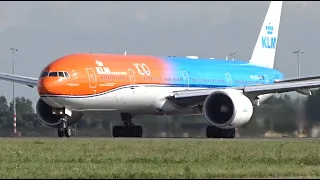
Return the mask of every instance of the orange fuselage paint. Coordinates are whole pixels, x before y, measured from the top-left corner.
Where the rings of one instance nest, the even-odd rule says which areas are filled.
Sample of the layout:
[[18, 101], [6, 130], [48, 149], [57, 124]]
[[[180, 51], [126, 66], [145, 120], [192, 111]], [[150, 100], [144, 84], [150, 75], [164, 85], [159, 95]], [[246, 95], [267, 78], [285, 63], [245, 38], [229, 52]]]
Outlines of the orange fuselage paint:
[[[158, 58], [150, 56], [128, 55], [127, 56], [110, 54], [92, 54], [80, 53], [78, 54], [73, 54], [59, 58], [51, 63], [43, 69], [41, 73], [46, 72], [68, 72], [69, 76], [68, 78], [60, 77], [40, 77], [38, 88], [39, 95], [51, 94], [58, 95], [63, 95], [82, 96], [102, 93], [123, 86], [133, 84], [146, 84], [150, 83], [155, 84], [159, 84], [164, 83], [162, 78], [166, 73], [166, 64]], [[149, 76], [145, 76], [151, 72], [153, 73]]]

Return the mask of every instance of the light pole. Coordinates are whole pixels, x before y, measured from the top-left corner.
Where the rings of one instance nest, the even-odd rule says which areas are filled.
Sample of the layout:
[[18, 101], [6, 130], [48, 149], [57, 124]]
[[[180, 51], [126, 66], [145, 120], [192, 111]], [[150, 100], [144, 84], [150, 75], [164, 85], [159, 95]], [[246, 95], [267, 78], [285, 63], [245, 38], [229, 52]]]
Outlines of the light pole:
[[[13, 89], [13, 127], [14, 135], [15, 137], [17, 132], [16, 125], [16, 110], [15, 95], [15, 84], [13, 81], [13, 87], [12, 85]], [[9, 49], [12, 51], [12, 66], [13, 76], [15, 73], [15, 68], [14, 53], [18, 51], [18, 49], [12, 48]]]
[[298, 77], [300, 77], [300, 54], [305, 53], [303, 51], [297, 50], [293, 52], [293, 53], [297, 54], [298, 66]]
[[[304, 127], [304, 121], [303, 123], [304, 119], [302, 117], [302, 110], [301, 103], [299, 103], [300, 107], [298, 109], [298, 117], [297, 115], [298, 122], [297, 120], [298, 124], [298, 132], [299, 134], [303, 133]], [[300, 50], [297, 50], [292, 53], [297, 54], [297, 58], [298, 62], [297, 61], [298, 67], [298, 77], [300, 77], [300, 54], [304, 53], [304, 52]]]

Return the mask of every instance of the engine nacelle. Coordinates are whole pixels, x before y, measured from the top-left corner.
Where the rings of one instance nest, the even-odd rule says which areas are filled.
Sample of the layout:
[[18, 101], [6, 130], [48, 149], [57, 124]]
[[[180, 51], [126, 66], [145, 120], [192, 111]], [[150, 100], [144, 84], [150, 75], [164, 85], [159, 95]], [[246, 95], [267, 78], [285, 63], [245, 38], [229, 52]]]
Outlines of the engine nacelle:
[[236, 90], [229, 89], [227, 90], [219, 90], [214, 92], [206, 98], [203, 108], [204, 114], [207, 120], [212, 124], [217, 127], [224, 129], [231, 128], [235, 128], [241, 126], [249, 121], [252, 116], [253, 112], [253, 106], [250, 100], [245, 96], [241, 93]]
[[[52, 107], [47, 104], [40, 98], [37, 102], [36, 109], [37, 112], [40, 117], [41, 121], [46, 125], [52, 127], [58, 127], [60, 124], [60, 117], [56, 115], [52, 114]], [[67, 125], [69, 126], [76, 123], [82, 118], [83, 114], [80, 112], [74, 112], [73, 110], [71, 117], [68, 117], [67, 121]]]

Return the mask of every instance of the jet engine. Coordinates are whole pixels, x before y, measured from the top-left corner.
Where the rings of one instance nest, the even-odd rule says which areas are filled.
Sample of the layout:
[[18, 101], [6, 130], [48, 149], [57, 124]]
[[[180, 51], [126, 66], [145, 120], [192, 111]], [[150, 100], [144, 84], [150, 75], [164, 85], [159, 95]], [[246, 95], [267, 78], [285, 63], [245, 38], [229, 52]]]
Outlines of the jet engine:
[[248, 122], [252, 116], [253, 112], [253, 106], [250, 100], [245, 96], [241, 93], [236, 90], [230, 89], [228, 90], [219, 90], [214, 92], [208, 96], [205, 100], [203, 107], [204, 114], [207, 120], [213, 125], [222, 129], [236, 128]]
[[[39, 115], [42, 122], [46, 125], [52, 127], [58, 127], [60, 124], [60, 117], [56, 115], [52, 114], [52, 107], [47, 104], [40, 98], [37, 102], [36, 109], [36, 110]], [[74, 112], [73, 110], [72, 115], [72, 116], [67, 119], [67, 125], [69, 126], [76, 123], [82, 118], [83, 114], [80, 112]]]

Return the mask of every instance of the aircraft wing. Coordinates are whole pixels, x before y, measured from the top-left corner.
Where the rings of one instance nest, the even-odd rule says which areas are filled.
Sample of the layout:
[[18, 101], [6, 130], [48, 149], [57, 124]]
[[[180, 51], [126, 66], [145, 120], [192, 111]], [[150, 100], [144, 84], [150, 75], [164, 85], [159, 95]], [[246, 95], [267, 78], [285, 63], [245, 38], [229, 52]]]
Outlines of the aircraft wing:
[[175, 91], [170, 95], [165, 98], [167, 98], [174, 101], [175, 103], [180, 104], [179, 102], [183, 103], [184, 104], [191, 104], [196, 105], [194, 104], [200, 103], [202, 104], [206, 97], [215, 91], [223, 89], [233, 89], [238, 90], [243, 92], [243, 94], [251, 96], [255, 96], [255, 97], [263, 94], [276, 93], [281, 93], [293, 91], [298, 91], [304, 89], [320, 88], [320, 79], [316, 79], [302, 81], [284, 82], [279, 82], [272, 84], [255, 85], [251, 86], [235, 87], [217, 88], [213, 88], [194, 90], [187, 90]]
[[17, 83], [22, 84], [24, 84], [30, 87], [36, 87], [38, 83], [38, 78], [35, 78], [23, 76], [16, 75], [3, 73], [0, 73], [0, 79], [3, 80]]
[[320, 79], [320, 76], [307, 76], [303, 77], [298, 77], [292, 78], [288, 78], [278, 81], [279, 82], [287, 82], [300, 81], [311, 80], [316, 79]]

